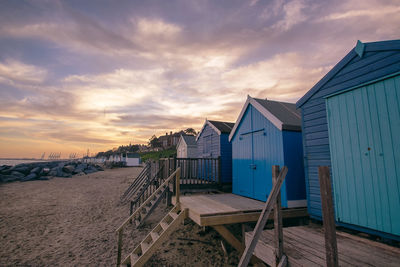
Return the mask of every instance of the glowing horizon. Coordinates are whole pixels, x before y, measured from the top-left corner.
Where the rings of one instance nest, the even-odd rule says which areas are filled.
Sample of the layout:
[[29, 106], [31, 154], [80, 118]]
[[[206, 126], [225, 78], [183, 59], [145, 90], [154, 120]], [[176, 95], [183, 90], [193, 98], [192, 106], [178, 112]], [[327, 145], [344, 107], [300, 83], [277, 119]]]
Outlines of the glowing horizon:
[[0, 158], [40, 158], [43, 152], [61, 152], [64, 157], [73, 152], [83, 156], [89, 148], [91, 154], [129, 144], [145, 144], [153, 134], [157, 136], [191, 127], [199, 131], [206, 118], [235, 122], [247, 95], [290, 102], [295, 102], [317, 82], [354, 47], [358, 39], [364, 42], [398, 39], [400, 35], [400, 9], [395, 1], [354, 0], [325, 2], [301, 0], [281, 1], [179, 1], [127, 2], [99, 1], [72, 2], [62, 1], [6, 1], [0, 3]]

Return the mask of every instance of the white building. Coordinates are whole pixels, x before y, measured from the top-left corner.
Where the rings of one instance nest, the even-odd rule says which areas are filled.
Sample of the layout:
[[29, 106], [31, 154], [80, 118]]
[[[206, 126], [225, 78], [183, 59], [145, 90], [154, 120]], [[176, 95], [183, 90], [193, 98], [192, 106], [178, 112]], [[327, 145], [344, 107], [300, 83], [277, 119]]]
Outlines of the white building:
[[126, 153], [126, 157], [124, 157], [126, 162], [126, 166], [140, 166], [141, 164], [141, 159], [139, 154], [137, 153]]
[[196, 158], [197, 156], [197, 149], [196, 138], [195, 136], [187, 135], [186, 136], [182, 135], [181, 135], [179, 140], [177, 144], [177, 158]]

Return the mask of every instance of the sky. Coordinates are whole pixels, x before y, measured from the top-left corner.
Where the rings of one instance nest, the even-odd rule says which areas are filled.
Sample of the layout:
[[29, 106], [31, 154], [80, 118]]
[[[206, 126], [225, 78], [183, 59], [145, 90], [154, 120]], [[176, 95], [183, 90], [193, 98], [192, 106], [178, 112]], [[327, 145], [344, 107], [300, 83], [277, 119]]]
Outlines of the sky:
[[255, 97], [290, 102], [295, 102], [302, 96], [354, 47], [357, 41], [368, 42], [400, 38], [400, 1], [372, 0], [315, 1], [301, 0], [244, 0], [112, 1], [99, 0], [87, 1], [38, 1], [0, 0], [0, 157], [40, 157], [42, 153], [61, 152], [64, 158], [71, 153], [84, 154], [89, 148], [90, 154], [111, 149], [120, 145], [148, 143], [150, 136], [192, 127], [199, 131], [206, 119], [235, 122], [248, 95]]

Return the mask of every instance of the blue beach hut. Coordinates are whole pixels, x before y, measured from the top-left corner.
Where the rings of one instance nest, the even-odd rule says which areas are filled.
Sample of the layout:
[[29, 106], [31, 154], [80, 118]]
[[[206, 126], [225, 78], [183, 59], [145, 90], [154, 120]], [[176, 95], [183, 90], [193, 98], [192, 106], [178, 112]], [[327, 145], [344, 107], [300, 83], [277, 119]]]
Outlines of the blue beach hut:
[[[232, 183], [232, 150], [231, 145], [228, 139], [231, 131], [234, 125], [234, 123], [210, 120], [206, 120], [201, 130], [197, 136], [196, 140], [199, 158], [220, 158], [220, 176], [221, 174], [220, 181], [223, 183]], [[219, 169], [214, 166], [209, 166], [206, 162], [205, 165], [199, 168], [199, 172], [217, 172]], [[212, 175], [214, 176], [217, 174], [213, 173]]]
[[400, 73], [400, 40], [365, 43], [360, 42], [329, 72], [296, 103], [302, 112], [302, 119], [305, 169], [309, 213], [312, 218], [321, 219], [321, 202], [317, 168], [321, 165], [331, 166], [336, 221], [340, 224], [362, 231], [398, 239], [400, 235]]
[[272, 165], [283, 165], [287, 166], [289, 170], [281, 190], [282, 200], [282, 206], [289, 208], [306, 206], [306, 196], [303, 165], [303, 160], [301, 126], [301, 116], [294, 104], [255, 98], [248, 97], [229, 137], [232, 144], [233, 176], [233, 193], [263, 201], [266, 201], [268, 194], [272, 188]]

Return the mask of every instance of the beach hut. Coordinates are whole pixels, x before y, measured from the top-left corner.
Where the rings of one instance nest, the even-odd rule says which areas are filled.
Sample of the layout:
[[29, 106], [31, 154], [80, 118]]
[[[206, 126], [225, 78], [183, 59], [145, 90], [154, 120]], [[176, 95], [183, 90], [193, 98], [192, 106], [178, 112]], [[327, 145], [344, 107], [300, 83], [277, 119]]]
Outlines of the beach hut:
[[220, 181], [223, 183], [232, 183], [232, 152], [231, 145], [228, 139], [231, 131], [234, 125], [234, 123], [218, 121], [206, 120], [201, 130], [196, 138], [197, 146], [197, 155], [199, 158], [208, 159], [212, 158], [217, 160], [219, 157], [220, 166], [215, 166], [215, 161], [205, 161], [200, 164], [199, 171], [203, 173], [199, 175], [203, 177], [206, 172], [207, 176], [211, 176], [215, 177], [219, 173], [215, 173], [220, 170]]
[[177, 144], [177, 158], [196, 158], [197, 156], [197, 152], [196, 137], [191, 135], [181, 135], [179, 140]]
[[141, 164], [141, 159], [139, 154], [137, 153], [127, 152], [124, 158], [126, 163], [126, 166], [140, 166]]
[[296, 103], [302, 112], [303, 137], [306, 181], [309, 213], [311, 217], [321, 219], [321, 203], [317, 168], [321, 165], [331, 166], [336, 221], [350, 228], [390, 237], [400, 236], [400, 93], [400, 40], [388, 41], [365, 43], [358, 41], [356, 46], [313, 87]]
[[272, 188], [272, 166], [275, 165], [287, 166], [289, 170], [281, 189], [282, 201], [282, 206], [289, 208], [306, 206], [306, 196], [303, 163], [302, 138], [301, 131], [301, 115], [296, 109], [295, 104], [288, 103], [248, 97], [245, 103], [229, 137], [232, 144], [233, 176], [232, 193], [264, 201], [266, 201], [268, 194]]

